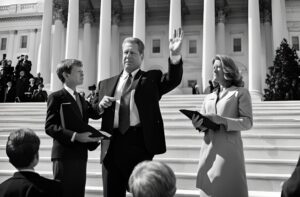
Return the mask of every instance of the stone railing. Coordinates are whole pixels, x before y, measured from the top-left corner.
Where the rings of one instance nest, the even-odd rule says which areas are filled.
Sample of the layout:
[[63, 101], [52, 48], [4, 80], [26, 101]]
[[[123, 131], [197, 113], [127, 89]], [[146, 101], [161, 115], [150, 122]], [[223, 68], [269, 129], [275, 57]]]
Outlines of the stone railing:
[[6, 5], [0, 6], [0, 16], [3, 15], [24, 14], [22, 13], [33, 13], [42, 12], [41, 7], [39, 3], [28, 3], [24, 4], [18, 4]]

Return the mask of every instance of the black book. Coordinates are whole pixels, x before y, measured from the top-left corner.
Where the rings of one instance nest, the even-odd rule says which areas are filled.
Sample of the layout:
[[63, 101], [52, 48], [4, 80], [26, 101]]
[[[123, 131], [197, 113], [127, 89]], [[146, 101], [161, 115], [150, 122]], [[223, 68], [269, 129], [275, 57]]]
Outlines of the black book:
[[203, 118], [203, 126], [209, 129], [216, 130], [218, 130], [220, 127], [220, 125], [215, 123], [215, 122], [212, 121], [208, 118], [204, 116], [200, 113], [197, 111], [182, 109], [178, 110], [185, 115], [190, 119], [192, 120], [192, 118], [194, 114], [197, 115], [201, 118]]
[[[64, 128], [67, 129], [78, 132], [78, 133], [89, 132], [93, 133], [89, 136], [92, 137], [96, 137], [109, 138], [111, 134], [105, 133], [107, 132], [100, 131], [89, 125], [82, 120], [82, 118], [77, 115], [72, 106], [71, 103], [62, 103], [61, 106], [60, 111], [61, 123]], [[99, 143], [97, 142], [91, 142], [86, 144], [89, 151], [95, 150], [98, 147]]]

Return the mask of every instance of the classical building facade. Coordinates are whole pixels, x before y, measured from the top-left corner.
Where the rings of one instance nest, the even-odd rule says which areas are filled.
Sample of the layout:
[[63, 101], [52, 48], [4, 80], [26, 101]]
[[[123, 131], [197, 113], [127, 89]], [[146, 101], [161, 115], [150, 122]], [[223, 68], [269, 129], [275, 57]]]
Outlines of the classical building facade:
[[0, 4], [0, 55], [6, 52], [8, 59], [13, 59], [13, 64], [16, 65], [17, 57], [21, 54], [28, 54], [33, 63], [32, 73], [41, 72], [50, 91], [52, 91], [62, 87], [55, 73], [57, 63], [63, 58], [76, 58], [82, 60], [84, 64], [85, 81], [82, 88], [87, 90], [87, 86], [94, 84], [98, 81], [117, 74], [122, 70], [121, 57], [122, 57], [121, 44], [125, 37], [134, 36], [143, 40], [146, 46], [144, 63], [142, 68], [146, 70], [155, 69], [167, 70], [168, 46], [168, 40], [173, 29], [182, 27], [184, 31], [184, 37], [182, 54], [184, 62], [184, 73], [182, 82], [173, 93], [183, 94], [191, 93], [191, 85], [197, 83], [202, 92], [212, 77], [212, 60], [215, 54], [226, 54], [233, 58], [242, 72], [246, 84], [253, 96], [260, 97], [263, 91], [267, 69], [272, 63], [276, 49], [283, 38], [287, 39], [290, 45], [296, 48], [299, 55], [300, 25], [300, 0], [294, 0], [100, 0], [14, 0], [3, 0]]

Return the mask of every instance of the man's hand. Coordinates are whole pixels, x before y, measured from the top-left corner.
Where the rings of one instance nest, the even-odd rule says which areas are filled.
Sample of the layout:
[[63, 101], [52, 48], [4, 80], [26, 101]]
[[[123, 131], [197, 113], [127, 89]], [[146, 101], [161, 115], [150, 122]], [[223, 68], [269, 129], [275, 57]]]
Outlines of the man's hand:
[[176, 29], [178, 30], [174, 30], [173, 36], [174, 37], [170, 38], [169, 46], [170, 54], [172, 56], [176, 56], [181, 55], [181, 49], [183, 37], [183, 32], [181, 28]]
[[101, 137], [88, 137], [93, 133], [87, 132], [83, 132], [85, 133], [76, 133], [75, 137], [75, 141], [81, 142], [82, 143], [95, 142], [99, 142], [101, 139]]
[[116, 98], [107, 96], [104, 96], [100, 102], [99, 104], [99, 108], [104, 110], [104, 109], [109, 107], [113, 104], [112, 103], [116, 101]]

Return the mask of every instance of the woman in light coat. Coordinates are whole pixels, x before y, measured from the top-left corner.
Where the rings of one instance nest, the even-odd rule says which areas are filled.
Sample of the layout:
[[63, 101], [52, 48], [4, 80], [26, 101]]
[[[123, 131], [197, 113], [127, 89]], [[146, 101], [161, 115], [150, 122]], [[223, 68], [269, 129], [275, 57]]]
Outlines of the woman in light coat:
[[196, 187], [200, 189], [200, 197], [247, 197], [248, 193], [243, 150], [243, 144], [240, 131], [250, 129], [253, 123], [251, 98], [248, 90], [244, 88], [242, 78], [237, 67], [234, 62], [229, 56], [217, 55], [213, 61], [213, 80], [219, 84], [219, 89], [206, 96], [202, 108], [201, 113], [220, 126], [219, 130], [213, 130], [205, 128], [202, 124], [204, 121], [195, 115], [192, 120], [194, 127], [204, 132], [204, 136], [200, 153], [199, 164], [197, 178]]

